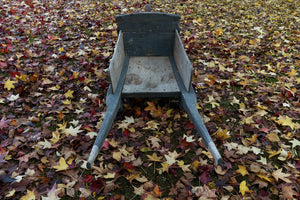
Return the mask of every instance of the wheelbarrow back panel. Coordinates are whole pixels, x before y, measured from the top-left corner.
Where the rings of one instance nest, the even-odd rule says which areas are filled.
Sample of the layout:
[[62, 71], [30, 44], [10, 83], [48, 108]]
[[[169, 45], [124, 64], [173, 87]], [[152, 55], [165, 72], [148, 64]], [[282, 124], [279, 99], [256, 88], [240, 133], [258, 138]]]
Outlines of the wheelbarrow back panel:
[[116, 19], [118, 23], [118, 31], [122, 31], [124, 34], [124, 44], [125, 54], [129, 56], [169, 56], [173, 55], [173, 48], [175, 33], [176, 28], [179, 30], [179, 22], [180, 16], [171, 14], [159, 13], [132, 13], [134, 14], [129, 14], [117, 16]]

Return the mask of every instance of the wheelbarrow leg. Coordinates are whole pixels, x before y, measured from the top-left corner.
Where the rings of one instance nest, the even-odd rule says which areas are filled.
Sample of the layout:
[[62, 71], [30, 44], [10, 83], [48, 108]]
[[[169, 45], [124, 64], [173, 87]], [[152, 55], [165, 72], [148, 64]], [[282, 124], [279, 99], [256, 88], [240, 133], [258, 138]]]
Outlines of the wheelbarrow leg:
[[118, 111], [121, 107], [122, 106], [121, 99], [121, 94], [123, 86], [125, 81], [125, 77], [127, 72], [129, 60], [129, 56], [125, 56], [124, 63], [122, 69], [116, 89], [113, 93], [111, 84], [108, 90], [106, 100], [107, 108], [106, 113], [96, 139], [93, 146], [90, 154], [88, 159], [87, 166], [88, 169], [91, 169], [97, 156], [101, 149], [109, 131], [115, 118]]
[[206, 146], [213, 156], [217, 165], [222, 163], [222, 158], [216, 147], [209, 134], [197, 109], [196, 104], [196, 96], [193, 89], [190, 89], [190, 92], [182, 92], [181, 98], [181, 102], [183, 107], [188, 114], [190, 118], [195, 126], [199, 135], [202, 137], [204, 142]]
[[106, 112], [100, 129], [91, 151], [90, 155], [88, 159], [87, 168], [91, 169], [96, 158], [101, 149], [109, 131], [115, 118], [117, 113], [121, 106], [121, 94], [111, 93], [111, 90], [109, 90], [107, 100], [108, 103]]
[[181, 92], [181, 103], [183, 107], [188, 114], [189, 116], [196, 128], [198, 133], [203, 139], [206, 146], [213, 156], [217, 165], [222, 163], [222, 158], [216, 147], [209, 134], [197, 109], [196, 105], [197, 101], [195, 93], [193, 89], [194, 88], [190, 88], [188, 92], [185, 86], [177, 68], [176, 61], [175, 63], [174, 57], [170, 56], [170, 60], [176, 80]]

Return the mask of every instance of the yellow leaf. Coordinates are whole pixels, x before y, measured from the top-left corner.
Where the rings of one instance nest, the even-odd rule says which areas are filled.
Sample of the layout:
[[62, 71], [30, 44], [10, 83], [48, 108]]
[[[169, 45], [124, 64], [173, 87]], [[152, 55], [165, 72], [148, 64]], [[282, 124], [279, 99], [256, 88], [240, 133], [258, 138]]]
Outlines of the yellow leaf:
[[151, 157], [151, 155], [147, 155], [147, 156], [150, 161], [159, 162], [161, 161], [162, 157], [160, 156], [158, 157], [156, 153], [153, 153]]
[[68, 169], [69, 167], [64, 158], [62, 156], [59, 161], [59, 165], [55, 166], [52, 167], [55, 169], [57, 170], [55, 171], [62, 171]]
[[153, 130], [158, 129], [158, 126], [160, 124], [152, 120], [150, 121], [148, 121], [147, 124], [148, 126], [143, 129], [152, 129]]
[[169, 166], [170, 165], [166, 162], [162, 163], [161, 162], [162, 168], [158, 169], [161, 170], [163, 171], [161, 172], [168, 172]]
[[228, 130], [227, 129], [223, 130], [220, 128], [214, 133], [215, 136], [216, 134], [216, 136], [219, 140], [223, 140], [223, 141], [231, 137]]
[[265, 136], [270, 140], [268, 141], [275, 142], [279, 142], [280, 140], [280, 139], [276, 133], [271, 133]]
[[44, 156], [41, 160], [42, 163], [45, 164], [49, 162], [49, 159], [48, 161], [46, 156]]
[[238, 165], [239, 169], [235, 171], [241, 174], [243, 175], [241, 176], [244, 176], [248, 174], [249, 175], [248, 171], [246, 170], [246, 166], [245, 165], [241, 166], [243, 165]]
[[113, 158], [118, 161], [121, 161], [122, 155], [123, 154], [119, 151], [120, 152], [113, 152]]
[[8, 90], [9, 92], [12, 88], [13, 89], [16, 87], [12, 84], [17, 83], [17, 81], [10, 80], [10, 78], [5, 82], [4, 87], [4, 88]]
[[15, 194], [15, 189], [12, 190], [5, 196], [6, 198], [11, 197]]
[[65, 94], [64, 94], [66, 98], [74, 98], [73, 93], [75, 91], [73, 91], [69, 89]]
[[61, 102], [66, 105], [70, 105], [71, 104], [71, 100], [67, 99], [67, 100]]
[[292, 77], [296, 75], [298, 71], [293, 69], [291, 71], [286, 73], [288, 75], [290, 76], [288, 77]]
[[34, 189], [33, 191], [27, 190], [27, 194], [23, 196], [22, 196], [20, 200], [35, 200], [36, 198], [34, 193]]
[[248, 117], [242, 120], [244, 121], [241, 121], [245, 124], [249, 125], [250, 124], [255, 123], [252, 118], [253, 118], [253, 116], [249, 116], [251, 117]]
[[275, 122], [283, 126], [290, 126], [294, 131], [295, 127], [298, 127], [297, 124], [292, 121], [292, 119], [287, 116], [280, 116], [277, 121], [276, 119]]
[[58, 50], [59, 52], [63, 52], [64, 50], [63, 46], [62, 48], [61, 46]]
[[221, 28], [217, 29], [215, 29], [215, 34], [218, 36], [223, 34], [223, 29]]
[[270, 158], [275, 156], [281, 153], [281, 149], [277, 151], [275, 150], [269, 150], [268, 153], [270, 154], [269, 157]]
[[27, 80], [27, 74], [25, 74], [21, 73], [20, 75], [16, 75], [16, 78], [24, 82]]
[[269, 177], [262, 173], [257, 173], [256, 175], [260, 178], [267, 181], [271, 183], [272, 181], [273, 180], [269, 178]]
[[239, 189], [239, 191], [242, 195], [243, 196], [244, 196], [246, 192], [250, 192], [250, 191], [246, 184], [246, 181], [245, 180], [241, 182]]
[[50, 140], [52, 144], [54, 144], [58, 142], [60, 138], [60, 133], [57, 131], [53, 132], [52, 133], [52, 138]]
[[253, 134], [251, 138], [246, 138], [249, 142], [250, 140], [250, 144], [249, 145], [253, 144], [256, 140], [258, 136], [255, 134], [254, 135]]

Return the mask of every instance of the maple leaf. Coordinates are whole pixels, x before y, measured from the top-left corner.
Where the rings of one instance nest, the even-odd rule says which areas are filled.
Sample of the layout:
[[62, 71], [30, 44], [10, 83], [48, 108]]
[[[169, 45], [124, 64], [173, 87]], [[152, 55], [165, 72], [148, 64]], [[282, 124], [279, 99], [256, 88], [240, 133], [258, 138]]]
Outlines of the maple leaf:
[[163, 162], [162, 164], [161, 162], [162, 168], [158, 168], [157, 170], [163, 172], [168, 172], [169, 170], [169, 164], [167, 162]]
[[75, 92], [69, 89], [65, 94], [64, 93], [65, 98], [74, 98], [73, 93]]
[[8, 123], [12, 120], [5, 120], [5, 119], [3, 116], [2, 119], [0, 121], [0, 129], [6, 128], [10, 125], [6, 124]]
[[52, 144], [53, 144], [57, 143], [60, 139], [60, 135], [59, 131], [56, 131], [52, 132], [52, 138], [50, 140]]
[[158, 157], [156, 153], [151, 154], [153, 155], [147, 155], [147, 157], [148, 157], [150, 161], [156, 162], [160, 162], [162, 158], [161, 156]]
[[16, 191], [14, 188], [13, 190], [9, 191], [9, 193], [4, 197], [8, 198], [14, 196], [14, 195]]
[[153, 190], [154, 194], [156, 197], [160, 197], [163, 193], [163, 191], [160, 191], [159, 186], [156, 184]]
[[292, 148], [293, 150], [296, 146], [300, 146], [300, 141], [294, 138], [293, 139], [292, 141], [289, 141], [289, 143], [292, 143]]
[[150, 111], [150, 114], [154, 117], [161, 117], [163, 116], [163, 112], [160, 106], [157, 106], [157, 109], [156, 107], [154, 103], [155, 102], [147, 102], [148, 106], [143, 110], [148, 111]]
[[291, 182], [287, 177], [291, 176], [289, 175], [291, 174], [286, 174], [282, 172], [282, 168], [280, 169], [279, 169], [273, 172], [272, 175], [276, 180], [277, 181], [280, 179], [286, 182], [287, 183], [291, 183]]
[[53, 166], [54, 169], [56, 169], [56, 171], [60, 171], [67, 170], [69, 167], [69, 165], [68, 165], [63, 157], [61, 157], [59, 161], [59, 165]]
[[239, 191], [242, 195], [243, 196], [244, 196], [246, 192], [250, 192], [250, 191], [246, 184], [246, 181], [245, 180], [241, 182], [239, 187]]
[[212, 135], [216, 135], [216, 136], [218, 139], [223, 141], [231, 137], [230, 134], [230, 133], [227, 129], [223, 130], [220, 128]]
[[158, 128], [159, 123], [156, 122], [152, 120], [150, 121], [148, 121], [147, 124], [148, 126], [143, 129], [146, 129], [157, 130]]
[[57, 191], [58, 191], [56, 187], [56, 182], [51, 189], [51, 191], [50, 189], [47, 193], [47, 197], [43, 197], [42, 195], [42, 200], [60, 200], [60, 199], [57, 195]]
[[27, 194], [23, 196], [22, 196], [20, 200], [35, 200], [36, 198], [35, 194], [34, 193], [34, 189], [33, 191], [27, 190]]
[[65, 129], [65, 131], [64, 131], [68, 137], [69, 134], [70, 135], [75, 136], [76, 137], [78, 133], [82, 132], [84, 130], [78, 130], [82, 127], [80, 126], [82, 125], [78, 126], [75, 128], [72, 126], [68, 127], [70, 128]]
[[246, 170], [246, 166], [245, 165], [241, 166], [243, 165], [238, 165], [239, 169], [235, 171], [241, 174], [243, 175], [241, 176], [244, 176], [248, 174], [249, 175], [248, 171]]
[[183, 138], [186, 142], [190, 143], [195, 141], [194, 136], [188, 136], [184, 134], [183, 137]]
[[18, 82], [13, 80], [11, 80], [10, 78], [5, 82], [4, 87], [4, 88], [8, 90], [9, 92], [10, 90], [15, 88], [14, 84]]
[[278, 120], [275, 120], [275, 122], [283, 126], [289, 126], [294, 130], [296, 127], [299, 128], [299, 125], [298, 124], [293, 122], [292, 119], [287, 116], [279, 116]]
[[145, 191], [142, 184], [140, 187], [137, 187], [133, 186], [134, 190], [134, 194], [138, 195], [142, 196], [141, 195], [145, 194]]
[[217, 198], [217, 197], [216, 193], [215, 195], [216, 189], [211, 189], [205, 184], [204, 186], [200, 186], [194, 187], [192, 189], [192, 193], [196, 195], [197, 197], [201, 197], [198, 199], [202, 200], [209, 199], [213, 199]]
[[294, 190], [293, 189], [291, 185], [286, 185], [282, 187], [282, 192], [284, 199], [295, 199], [300, 196], [300, 193], [299, 193]]
[[172, 166], [175, 162], [176, 164], [176, 159], [179, 155], [175, 150], [172, 152], [168, 152], [168, 155], [165, 155], [166, 161], [169, 165], [170, 166]]
[[151, 136], [152, 137], [149, 137], [150, 142], [151, 140], [152, 148], [160, 148], [160, 146], [159, 142], [161, 142], [161, 140], [159, 138]]
[[190, 164], [186, 165], [184, 165], [184, 161], [182, 159], [181, 161], [177, 161], [179, 162], [177, 163], [180, 168], [185, 172], [190, 172], [191, 171], [190, 168], [191, 165]]
[[10, 101], [14, 101], [18, 99], [19, 99], [19, 94], [15, 95], [11, 94], [10, 97], [9, 97], [6, 99]]
[[270, 133], [267, 135], [265, 136], [270, 140], [268, 141], [275, 142], [279, 142], [280, 140], [280, 139], [276, 133]]

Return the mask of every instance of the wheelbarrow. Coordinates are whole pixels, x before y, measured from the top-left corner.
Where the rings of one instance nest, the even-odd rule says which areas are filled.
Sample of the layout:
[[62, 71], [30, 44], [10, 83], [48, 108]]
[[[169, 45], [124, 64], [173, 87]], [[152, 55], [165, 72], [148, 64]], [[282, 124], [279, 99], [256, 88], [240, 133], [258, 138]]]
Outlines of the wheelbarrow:
[[221, 163], [222, 159], [203, 122], [196, 107], [196, 96], [191, 84], [192, 80], [193, 67], [185, 51], [179, 35], [180, 28], [179, 25], [180, 15], [152, 12], [143, 12], [130, 14], [120, 15], [116, 17], [117, 23], [118, 39], [109, 68], [109, 75], [111, 83], [107, 92], [106, 100], [107, 108], [102, 124], [95, 141], [88, 159], [87, 167], [91, 168], [104, 142], [111, 127], [115, 117], [122, 104], [122, 97], [180, 97], [180, 102], [194, 124], [199, 134], [203, 139], [206, 146], [213, 156], [217, 164]]

